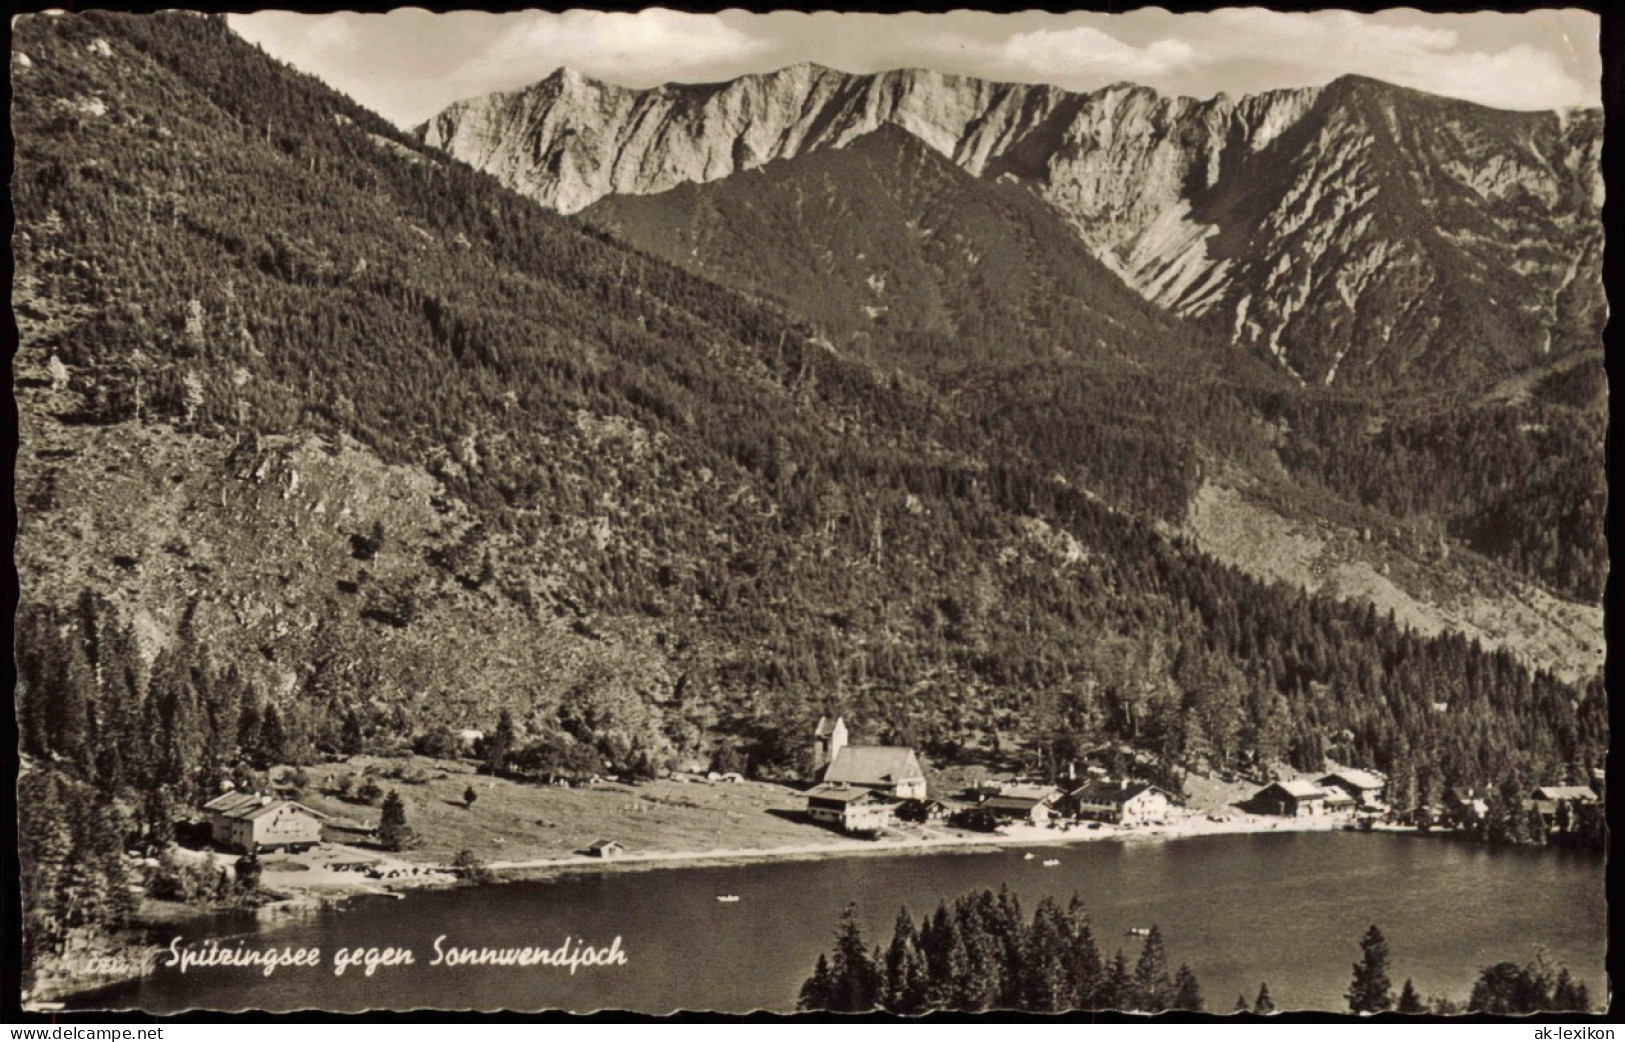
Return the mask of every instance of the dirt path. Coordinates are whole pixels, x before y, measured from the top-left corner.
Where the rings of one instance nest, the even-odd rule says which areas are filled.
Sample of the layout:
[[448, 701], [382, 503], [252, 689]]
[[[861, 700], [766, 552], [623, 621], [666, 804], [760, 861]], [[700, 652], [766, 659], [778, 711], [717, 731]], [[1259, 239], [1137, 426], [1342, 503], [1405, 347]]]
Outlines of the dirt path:
[[1237, 815], [1233, 820], [1218, 822], [1195, 816], [1160, 826], [1056, 829], [1036, 826], [1010, 826], [1000, 833], [933, 833], [894, 839], [843, 841], [756, 848], [717, 848], [708, 850], [629, 853], [606, 859], [586, 855], [492, 862], [487, 866], [494, 871], [509, 871], [658, 864], [688, 864], [721, 861], [744, 861], [848, 856], [875, 853], [909, 853], [972, 847], [1025, 847], [1039, 845], [1066, 845], [1099, 840], [1163, 840], [1205, 835], [1302, 831], [1333, 831], [1347, 823], [1341, 818], [1289, 819]]

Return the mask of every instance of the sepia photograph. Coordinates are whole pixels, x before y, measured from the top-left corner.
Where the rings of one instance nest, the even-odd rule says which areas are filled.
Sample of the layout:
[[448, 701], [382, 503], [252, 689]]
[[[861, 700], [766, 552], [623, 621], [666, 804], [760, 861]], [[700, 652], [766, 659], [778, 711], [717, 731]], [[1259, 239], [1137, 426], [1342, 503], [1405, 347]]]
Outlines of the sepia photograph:
[[1081, 1021], [1198, 1013], [1241, 1024], [1301, 1011], [1380, 1018], [1609, 1013], [1604, 590], [1608, 580], [1603, 18], [1578, 7], [1463, 13], [1225, 8], [1198, 12], [518, 11], [36, 10], [11, 20], [15, 464], [14, 769], [21, 1010], [35, 1015], [336, 1012], [1069, 1014]]

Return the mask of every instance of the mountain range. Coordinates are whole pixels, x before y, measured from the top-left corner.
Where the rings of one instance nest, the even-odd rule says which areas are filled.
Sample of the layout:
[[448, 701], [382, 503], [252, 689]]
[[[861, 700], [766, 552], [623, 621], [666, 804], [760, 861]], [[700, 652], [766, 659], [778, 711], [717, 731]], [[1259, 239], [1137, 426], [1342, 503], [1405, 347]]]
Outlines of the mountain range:
[[714, 182], [767, 163], [847, 146], [883, 126], [896, 126], [975, 176], [1020, 185], [1048, 203], [1097, 257], [1147, 299], [1271, 357], [1301, 382], [1383, 388], [1479, 380], [1597, 344], [1601, 328], [1601, 111], [1508, 113], [1348, 75], [1322, 87], [1198, 101], [1125, 84], [1081, 94], [1046, 85], [1001, 84], [917, 69], [858, 76], [807, 64], [719, 84], [624, 88], [562, 69], [531, 87], [456, 102], [413, 133], [560, 213], [575, 213], [608, 196], [649, 195], [684, 185]]

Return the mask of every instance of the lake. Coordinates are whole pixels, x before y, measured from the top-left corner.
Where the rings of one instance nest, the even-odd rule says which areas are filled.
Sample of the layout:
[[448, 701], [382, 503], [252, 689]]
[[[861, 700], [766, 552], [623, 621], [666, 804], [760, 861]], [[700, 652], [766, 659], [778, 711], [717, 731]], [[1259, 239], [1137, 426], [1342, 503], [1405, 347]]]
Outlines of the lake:
[[[1265, 980], [1279, 1008], [1340, 1009], [1362, 932], [1375, 921], [1390, 940], [1394, 986], [1412, 976], [1420, 993], [1464, 999], [1481, 967], [1502, 960], [1527, 961], [1539, 945], [1588, 984], [1593, 996], [1605, 995], [1606, 910], [1603, 857], [1576, 851], [1490, 847], [1469, 842], [1388, 834], [1288, 833], [1198, 837], [1164, 842], [1097, 842], [1041, 849], [1030, 862], [1020, 849], [610, 872], [364, 900], [289, 924], [245, 933], [241, 919], [221, 917], [189, 925], [185, 935], [253, 948], [318, 946], [325, 962], [318, 968], [279, 969], [269, 978], [245, 968], [161, 969], [152, 977], [83, 996], [71, 1008], [334, 1010], [380, 1008], [629, 1010], [662, 1013], [681, 1008], [725, 1011], [788, 1010], [848, 900], [860, 903], [870, 944], [886, 942], [899, 905], [923, 916], [942, 898], [1008, 883], [1029, 912], [1044, 895], [1085, 897], [1107, 956], [1121, 943], [1132, 962], [1140, 945], [1125, 929], [1159, 924], [1173, 965], [1189, 962], [1213, 1011], [1229, 1011], [1239, 991], [1252, 997]], [[618, 936], [626, 965], [582, 968], [429, 966], [439, 934], [450, 947], [560, 946], [568, 936], [606, 947]], [[413, 948], [417, 964], [333, 975], [333, 952], [360, 945]]]

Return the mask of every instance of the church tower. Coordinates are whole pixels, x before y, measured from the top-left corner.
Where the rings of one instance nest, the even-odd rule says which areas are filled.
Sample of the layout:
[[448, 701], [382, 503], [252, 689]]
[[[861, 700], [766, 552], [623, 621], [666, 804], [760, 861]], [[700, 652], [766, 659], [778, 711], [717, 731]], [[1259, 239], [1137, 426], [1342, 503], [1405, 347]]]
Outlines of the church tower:
[[816, 727], [812, 753], [812, 772], [814, 781], [820, 778], [825, 769], [848, 743], [848, 730], [842, 717], [838, 716], [831, 720], [826, 717], [821, 717]]

